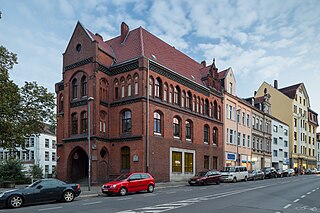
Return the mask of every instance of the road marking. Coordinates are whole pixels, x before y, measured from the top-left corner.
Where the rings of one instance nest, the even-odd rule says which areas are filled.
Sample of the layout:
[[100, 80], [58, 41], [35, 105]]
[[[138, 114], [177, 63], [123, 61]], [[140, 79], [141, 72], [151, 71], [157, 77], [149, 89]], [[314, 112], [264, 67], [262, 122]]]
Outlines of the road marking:
[[122, 198], [116, 200], [121, 201], [132, 199], [133, 198], [129, 197], [127, 198]]
[[59, 207], [54, 207], [42, 209], [37, 210], [39, 211], [46, 211], [51, 210], [64, 208], [61, 206], [57, 206]]
[[192, 191], [192, 189], [191, 189], [185, 189], [181, 191], [188, 192]]
[[150, 194], [152, 193], [150, 193], [148, 194], [144, 194], [143, 197], [147, 197], [156, 196], [159, 194], [155, 193]]
[[300, 197], [303, 198], [307, 196], [303, 195]]
[[318, 190], [320, 188], [315, 188]]
[[299, 201], [301, 199], [295, 199], [297, 200], [293, 201], [295, 203]]
[[282, 208], [286, 209], [291, 206], [291, 204], [288, 204]]
[[102, 203], [102, 201], [98, 201], [94, 202], [87, 203], [81, 204], [85, 206], [87, 205], [91, 205], [95, 204]]
[[172, 191], [170, 192], [166, 192], [166, 194], [173, 194], [177, 192], [178, 191]]
[[307, 195], [310, 195], [311, 193], [312, 192], [308, 192]]

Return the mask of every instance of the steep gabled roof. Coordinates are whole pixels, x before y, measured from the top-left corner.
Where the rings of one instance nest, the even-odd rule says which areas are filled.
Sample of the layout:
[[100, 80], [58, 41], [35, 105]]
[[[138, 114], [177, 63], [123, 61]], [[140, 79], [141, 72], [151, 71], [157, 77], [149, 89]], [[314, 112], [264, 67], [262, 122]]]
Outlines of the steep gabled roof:
[[180, 51], [176, 49], [141, 27], [140, 27], [129, 32], [124, 42], [121, 44], [121, 36], [116, 37], [105, 42], [113, 49], [116, 60], [115, 65], [125, 61], [143, 56], [148, 58], [180, 74], [189, 79], [202, 85], [204, 85], [201, 79], [200, 69], [202, 68], [202, 65]]
[[290, 86], [279, 89], [279, 91], [286, 95], [287, 96], [292, 99], [294, 99], [296, 94], [297, 89], [299, 88], [302, 83], [300, 83]]
[[86, 29], [92, 40], [93, 40], [97, 42], [100, 49], [112, 57], [115, 58], [115, 57], [114, 53], [112, 49], [107, 43], [103, 42], [102, 36], [101, 38], [98, 34], [93, 34], [92, 32], [87, 29]]
[[231, 68], [227, 68], [227, 69], [222, 71], [218, 73], [218, 79], [223, 80], [221, 79], [225, 79], [228, 72]]

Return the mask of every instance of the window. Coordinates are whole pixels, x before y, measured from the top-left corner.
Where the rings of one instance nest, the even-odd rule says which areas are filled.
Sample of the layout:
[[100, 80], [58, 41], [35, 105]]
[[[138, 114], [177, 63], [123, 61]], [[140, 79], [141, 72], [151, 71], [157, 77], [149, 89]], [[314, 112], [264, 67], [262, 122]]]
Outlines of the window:
[[87, 133], [88, 129], [88, 128], [87, 124], [88, 126], [87, 112], [85, 111], [81, 113], [81, 133]]
[[45, 139], [45, 148], [49, 148], [49, 139]]
[[181, 107], [184, 108], [185, 106], [185, 91], [182, 92], [181, 103]]
[[250, 116], [251, 115], [247, 114], [247, 127], [250, 127]]
[[191, 153], [183, 153], [185, 154], [184, 158], [185, 156], [184, 162], [185, 160], [184, 165], [185, 169], [184, 167], [186, 173], [193, 173], [193, 154]]
[[218, 157], [213, 157], [213, 162], [212, 169], [218, 169]]
[[274, 125], [273, 127], [273, 131], [276, 132], [278, 132], [278, 126]]
[[64, 99], [62, 94], [60, 94], [60, 98], [59, 107], [59, 112], [63, 112], [64, 110]]
[[209, 170], [209, 156], [204, 156], [204, 168], [205, 170]]
[[77, 83], [77, 79], [73, 79], [72, 84], [72, 99], [76, 99], [77, 97], [77, 85], [78, 87]]
[[34, 160], [34, 151], [31, 151], [31, 157], [30, 155], [31, 159], [29, 160]]
[[230, 136], [229, 134], [230, 138], [229, 142], [232, 143], [233, 143], [233, 131], [234, 130], [230, 129]]
[[288, 147], [288, 141], [284, 141], [284, 147]]
[[167, 92], [168, 88], [168, 87], [166, 83], [164, 85], [163, 97], [163, 101], [167, 101], [167, 96], [168, 90]]
[[[45, 165], [45, 174], [49, 174], [49, 165]], [[45, 186], [44, 185], [44, 187], [45, 187]]]
[[218, 114], [217, 103], [218, 102], [214, 101], [213, 108], [213, 115], [215, 119], [218, 119]]
[[278, 138], [273, 137], [275, 138], [273, 138], [273, 143], [276, 144], [278, 144]]
[[206, 125], [204, 127], [204, 143], [207, 144], [208, 144], [209, 138], [209, 127], [210, 126]]
[[242, 116], [242, 122], [243, 126], [245, 126], [245, 122], [246, 124], [245, 119], [245, 113], [243, 111]]
[[45, 154], [45, 161], [49, 161], [49, 152], [46, 151]]
[[186, 140], [190, 141], [193, 139], [191, 137], [192, 133], [192, 129], [191, 122], [190, 121], [186, 121]]
[[132, 87], [131, 83], [132, 85], [131, 79], [130, 75], [127, 80], [127, 94], [129, 98], [131, 95]]
[[187, 94], [186, 101], [186, 108], [190, 109], [191, 111], [192, 107], [191, 109], [191, 104], [192, 96], [190, 90]]
[[34, 147], [34, 138], [32, 138], [34, 137], [30, 138], [30, 147]]
[[229, 106], [229, 119], [232, 120], [232, 113], [233, 109], [232, 106]]
[[246, 134], [243, 134], [243, 147], [247, 146], [246, 145]]
[[209, 116], [209, 102], [207, 98], [205, 101], [204, 112], [206, 116]]
[[212, 132], [213, 141], [213, 145], [218, 145], [218, 132], [217, 128], [213, 128], [213, 134]]
[[138, 85], [139, 85], [138, 82], [138, 75], [135, 75], [134, 78], [134, 84], [135, 82], [134, 90], [134, 94], [137, 95], [138, 95], [138, 90], [139, 92]]
[[250, 135], [247, 135], [247, 145], [249, 149], [250, 147]]
[[174, 89], [174, 104], [179, 105], [180, 105], [181, 98], [180, 95], [181, 97], [180, 93], [180, 89], [177, 85]]
[[288, 158], [288, 152], [284, 152], [284, 158]]
[[130, 170], [130, 148], [128, 147], [122, 147], [121, 150], [121, 169], [124, 170]]
[[273, 156], [276, 157], [278, 156], [278, 151], [277, 150], [273, 150]]
[[172, 172], [182, 173], [180, 172], [182, 172], [182, 153], [180, 152], [172, 152]]
[[160, 98], [161, 98], [160, 95], [161, 88], [160, 87], [160, 82], [158, 78], [155, 80], [155, 97]]
[[284, 129], [284, 135], [287, 136], [288, 136], [288, 130], [286, 129]]
[[231, 81], [229, 84], [229, 90], [230, 94], [233, 94], [233, 85]]
[[123, 77], [121, 80], [121, 98], [124, 98], [125, 96], [125, 82]]
[[238, 132], [237, 137], [237, 143], [239, 147], [241, 144], [241, 140], [240, 142], [241, 138], [241, 133]]
[[169, 103], [172, 103], [173, 99], [173, 88], [174, 87], [170, 86], [169, 91]]
[[297, 132], [294, 132], [294, 140], [297, 140]]
[[178, 118], [176, 117], [175, 116], [173, 120], [174, 130], [174, 138], [180, 138], [180, 122]]
[[107, 101], [107, 93], [108, 95], [107, 88], [107, 83], [105, 79], [101, 79], [100, 82], [100, 100]]
[[127, 110], [123, 112], [122, 115], [122, 132], [125, 133], [127, 132], [131, 132], [131, 111]]
[[158, 112], [154, 112], [154, 133], [159, 134], [161, 134], [161, 117], [159, 113]]
[[81, 93], [82, 97], [88, 96], [87, 95], [87, 80], [86, 76], [83, 76], [81, 79]]
[[106, 133], [106, 122], [107, 116], [106, 112], [102, 111], [100, 111], [100, 126], [99, 130], [100, 128], [100, 133]]
[[297, 153], [297, 145], [294, 145], [294, 153]]
[[56, 161], [56, 155], [53, 151], [52, 156], [52, 161]]
[[71, 116], [72, 127], [71, 128], [71, 134], [78, 134], [78, 117], [76, 113], [73, 113]]
[[116, 101], [119, 97], [119, 90], [118, 85], [119, 87], [118, 82], [118, 80], [115, 80], [114, 85], [114, 98]]
[[154, 84], [153, 79], [152, 77], [149, 77], [149, 96], [153, 96], [153, 82]]
[[55, 149], [56, 147], [56, 140], [52, 140], [52, 148]]
[[200, 107], [200, 98], [198, 97], [196, 101], [196, 112], [199, 113]]

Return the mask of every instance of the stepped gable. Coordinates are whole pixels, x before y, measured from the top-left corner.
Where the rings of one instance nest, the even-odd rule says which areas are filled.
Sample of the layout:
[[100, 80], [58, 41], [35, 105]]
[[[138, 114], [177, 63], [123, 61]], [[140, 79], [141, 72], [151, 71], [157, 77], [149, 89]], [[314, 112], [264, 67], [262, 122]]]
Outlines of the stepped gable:
[[116, 59], [115, 65], [125, 61], [143, 56], [148, 58], [157, 63], [162, 65], [187, 78], [202, 85], [204, 85], [201, 79], [200, 69], [202, 68], [202, 65], [191, 58], [160, 39], [154, 35], [147, 31], [141, 27], [128, 32], [123, 41], [122, 42], [123, 36], [119, 35], [119, 36], [109, 40], [105, 42], [113, 49]]

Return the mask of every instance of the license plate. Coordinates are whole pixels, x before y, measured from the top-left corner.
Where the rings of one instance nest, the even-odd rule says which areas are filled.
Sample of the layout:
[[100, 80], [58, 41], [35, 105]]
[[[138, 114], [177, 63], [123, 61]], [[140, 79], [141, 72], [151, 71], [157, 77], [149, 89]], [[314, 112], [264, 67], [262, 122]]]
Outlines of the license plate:
[[190, 183], [196, 183], [196, 181], [190, 181]]
[[109, 190], [107, 189], [103, 189], [103, 191], [107, 192]]

